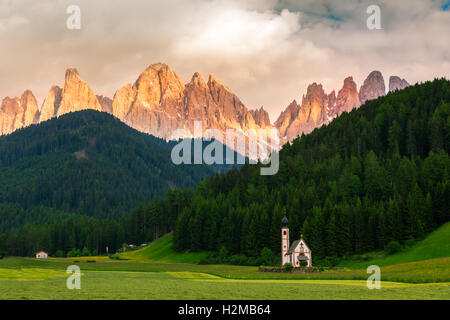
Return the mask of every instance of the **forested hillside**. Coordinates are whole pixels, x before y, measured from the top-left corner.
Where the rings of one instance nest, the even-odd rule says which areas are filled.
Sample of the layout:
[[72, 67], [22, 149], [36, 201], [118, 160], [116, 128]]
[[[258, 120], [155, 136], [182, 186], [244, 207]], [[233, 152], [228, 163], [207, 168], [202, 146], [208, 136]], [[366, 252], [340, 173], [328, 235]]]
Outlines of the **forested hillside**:
[[258, 166], [247, 165], [239, 171], [233, 169], [222, 176], [218, 175], [199, 184], [191, 200], [178, 219], [174, 237], [174, 246], [179, 250], [211, 250], [258, 257], [265, 246], [277, 255], [280, 250], [280, 221], [286, 212], [290, 223], [291, 241], [298, 239], [301, 232], [313, 251], [313, 260], [318, 261], [326, 257], [339, 257], [383, 248], [392, 240], [404, 241], [421, 238], [438, 226], [449, 220], [449, 194], [450, 90], [450, 82], [443, 79], [417, 85], [365, 103], [362, 107], [349, 113], [345, 113], [331, 123], [284, 146], [280, 154], [280, 172], [273, 176], [260, 176]]
[[170, 159], [171, 150], [175, 142], [168, 142], [134, 130], [107, 113], [88, 110], [73, 113], [16, 131], [12, 134], [0, 137], [0, 232], [4, 232], [0, 237], [0, 249], [7, 250], [12, 254], [23, 255], [31, 254], [34, 249], [44, 248], [53, 254], [58, 248], [66, 252], [74, 248], [88, 246], [91, 251], [104, 249], [108, 244], [113, 248], [121, 246], [126, 234], [118, 229], [118, 221], [129, 215], [131, 210], [144, 201], [151, 202], [157, 197], [163, 197], [169, 188], [193, 188], [198, 182], [220, 170], [225, 170], [228, 166], [184, 165], [174, 165]]

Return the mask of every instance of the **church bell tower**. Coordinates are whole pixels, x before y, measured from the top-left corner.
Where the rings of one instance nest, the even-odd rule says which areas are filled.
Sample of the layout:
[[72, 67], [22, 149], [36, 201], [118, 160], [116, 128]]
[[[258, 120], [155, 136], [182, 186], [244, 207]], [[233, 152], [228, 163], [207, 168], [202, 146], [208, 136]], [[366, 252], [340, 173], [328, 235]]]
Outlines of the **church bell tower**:
[[283, 265], [288, 262], [289, 256], [285, 256], [288, 251], [289, 247], [289, 235], [288, 220], [286, 216], [284, 216], [281, 222], [282, 226], [281, 231], [281, 245], [282, 261], [282, 265]]

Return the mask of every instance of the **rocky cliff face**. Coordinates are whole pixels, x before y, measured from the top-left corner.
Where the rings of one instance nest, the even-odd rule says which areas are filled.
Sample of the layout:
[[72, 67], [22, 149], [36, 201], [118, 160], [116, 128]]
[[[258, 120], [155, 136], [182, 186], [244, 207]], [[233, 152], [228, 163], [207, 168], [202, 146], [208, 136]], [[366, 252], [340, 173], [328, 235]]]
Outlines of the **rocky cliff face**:
[[[368, 100], [375, 99], [381, 96], [385, 95], [385, 86], [382, 74], [378, 71], [374, 71], [369, 74], [358, 93], [356, 84], [351, 76], [345, 79], [342, 87], [336, 96], [334, 91], [327, 95], [320, 84], [313, 83], [308, 87], [306, 96], [303, 96], [302, 102], [299, 106], [295, 100], [282, 112], [274, 124], [274, 126], [278, 129], [283, 141], [290, 141], [303, 134], [307, 134], [316, 128], [328, 123], [344, 112], [349, 112], [355, 109]], [[399, 77], [391, 77], [392, 87], [398, 88], [402, 88], [408, 83], [404, 80], [398, 81]]]
[[347, 77], [344, 81], [343, 87], [338, 93], [335, 109], [336, 111], [336, 115], [339, 115], [344, 112], [349, 112], [353, 109], [358, 108], [360, 104], [358, 93], [357, 86], [352, 77]]
[[199, 73], [195, 73], [190, 82], [185, 85], [178, 76], [167, 64], [158, 63], [150, 66], [140, 75], [134, 84], [127, 84], [116, 92], [113, 100], [103, 96], [96, 96], [88, 84], [82, 80], [76, 69], [67, 69], [63, 88], [54, 85], [46, 96], [39, 112], [36, 101], [30, 91], [26, 91], [21, 98], [5, 98], [0, 109], [0, 133], [5, 134], [31, 124], [48, 120], [70, 112], [91, 109], [110, 113], [139, 131], [145, 132], [166, 139], [174, 138], [173, 134], [176, 129], [188, 129], [193, 135], [194, 121], [201, 121], [204, 129], [217, 129], [224, 132], [228, 129], [238, 129], [242, 130], [255, 129], [272, 129], [268, 114], [263, 108], [256, 110], [249, 110], [235, 94], [215, 77], [210, 75], [207, 84]]
[[334, 105], [336, 100], [334, 91], [328, 95], [325, 93], [321, 84], [314, 83], [308, 86], [306, 95], [303, 96], [301, 105], [298, 105], [295, 100], [289, 105], [285, 111], [281, 113], [275, 124], [279, 131], [281, 136], [286, 138], [287, 140], [291, 140], [304, 133], [306, 134], [311, 132], [315, 128], [320, 126], [329, 121], [329, 117], [333, 112]]
[[26, 90], [19, 99], [18, 97], [13, 98], [7, 97], [3, 99], [0, 109], [0, 134], [8, 134], [18, 129], [38, 122], [39, 116], [39, 111], [36, 99], [31, 91]]
[[187, 129], [194, 135], [194, 121], [201, 121], [204, 129], [217, 129], [223, 132], [227, 129], [258, 129], [270, 126], [267, 112], [262, 109], [250, 112], [235, 94], [227, 87], [211, 75], [206, 83], [199, 73], [195, 73], [189, 83], [184, 85], [176, 73], [167, 64], [159, 63], [150, 66], [141, 74], [133, 85], [127, 84], [115, 93], [113, 104], [113, 114], [117, 117], [138, 130], [166, 139], [175, 138], [173, 134], [176, 129]]
[[173, 128], [177, 128], [178, 119], [180, 119], [183, 106], [183, 94], [185, 87], [177, 75], [165, 64], [155, 64], [146, 69], [138, 78], [133, 85], [127, 84], [115, 94], [113, 101], [113, 114], [120, 119], [132, 127], [140, 131], [152, 134], [159, 137], [166, 138], [171, 134]]
[[385, 90], [385, 86], [384, 79], [380, 71], [372, 71], [366, 79], [361, 87], [359, 92], [359, 96], [360, 104], [364, 104], [368, 100], [372, 100], [385, 95], [386, 91]]
[[397, 90], [401, 90], [409, 86], [410, 84], [404, 79], [399, 78], [401, 77], [395, 76], [391, 76], [389, 80], [389, 91], [392, 92]]
[[284, 111], [282, 111], [280, 115], [276, 121], [275, 121], [274, 125], [279, 131], [279, 135], [282, 137], [286, 137], [287, 131], [292, 122], [296, 119], [299, 113], [300, 107], [297, 102], [296, 100], [293, 100]]
[[77, 70], [72, 68], [67, 70], [65, 76], [65, 80], [64, 87], [62, 91], [62, 97], [60, 105], [57, 109], [56, 116], [58, 117], [64, 114], [71, 112], [84, 110], [89, 109], [93, 109], [99, 111], [103, 110], [102, 109], [98, 101], [96, 96], [93, 91], [80, 77]]
[[270, 119], [268, 114], [266, 110], [262, 107], [260, 109], [250, 110], [250, 112], [254, 119], [256, 124], [257, 125], [262, 128], [271, 127]]
[[112, 114], [113, 112], [113, 100], [107, 97], [100, 95], [96, 95], [97, 99], [99, 102], [101, 106], [102, 111], [107, 113]]
[[57, 113], [58, 110], [61, 103], [62, 95], [62, 90], [61, 88], [57, 86], [53, 86], [50, 90], [43, 102], [41, 109], [39, 121], [40, 122], [46, 121], [54, 117], [56, 117]]
[[[176, 73], [165, 63], [158, 63], [150, 66], [142, 72], [134, 83], [125, 85], [115, 93], [113, 100], [100, 95], [96, 96], [88, 84], [82, 80], [76, 69], [67, 69], [63, 88], [53, 86], [45, 98], [40, 110], [33, 94], [27, 89], [20, 98], [4, 98], [0, 108], [0, 134], [5, 134], [34, 123], [42, 122], [69, 112], [91, 109], [110, 113], [137, 130], [167, 139], [182, 137], [179, 132], [173, 135], [176, 129], [188, 129], [190, 137], [194, 132], [194, 121], [200, 121], [203, 125], [203, 129], [217, 129], [223, 133], [228, 129], [247, 131], [252, 129], [269, 131], [272, 127], [268, 114], [264, 109], [249, 110], [244, 104], [231, 90], [212, 75], [205, 81], [199, 73], [195, 73], [187, 84], [183, 83]], [[321, 84], [315, 83], [308, 86], [306, 94], [302, 98], [300, 105], [295, 99], [279, 116], [274, 125], [278, 129], [282, 142], [291, 140], [304, 133], [309, 133], [316, 128], [328, 123], [343, 112], [349, 112], [368, 100], [376, 98], [385, 94], [384, 80], [381, 72], [373, 71], [368, 76], [358, 93], [357, 86], [352, 77], [347, 77], [337, 95], [334, 90], [327, 95]], [[407, 81], [396, 76], [391, 76], [389, 83], [390, 91], [402, 89], [409, 85]]]

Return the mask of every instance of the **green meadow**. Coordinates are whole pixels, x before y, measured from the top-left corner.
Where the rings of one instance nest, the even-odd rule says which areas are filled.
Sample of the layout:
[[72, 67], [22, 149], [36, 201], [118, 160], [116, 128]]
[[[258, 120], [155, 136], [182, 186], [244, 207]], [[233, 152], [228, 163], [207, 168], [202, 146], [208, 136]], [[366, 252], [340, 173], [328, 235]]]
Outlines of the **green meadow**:
[[344, 261], [339, 265], [351, 268], [365, 268], [370, 265], [386, 266], [390, 265], [440, 258], [450, 257], [450, 223], [447, 223], [442, 226], [431, 233], [423, 240], [418, 242], [407, 250], [391, 255], [385, 255], [382, 253], [370, 253], [365, 256], [372, 258], [366, 261]]
[[363, 279], [363, 271], [359, 276], [357, 271], [340, 271], [328, 279], [323, 275], [309, 278], [299, 275], [278, 275], [259, 273], [254, 267], [218, 266], [204, 266], [185, 264], [162, 264], [139, 262], [98, 262], [94, 263], [78, 262], [82, 273], [80, 290], [70, 290], [66, 288], [66, 267], [74, 262], [68, 261], [39, 261], [21, 258], [8, 258], [0, 261], [0, 299], [206, 299], [380, 299], [450, 299], [450, 282], [414, 283], [383, 281], [379, 290], [369, 290], [366, 286], [366, 280], [357, 280], [360, 275]]
[[170, 234], [152, 243], [148, 246], [142, 249], [133, 251], [129, 251], [118, 255], [123, 259], [128, 259], [136, 261], [145, 261], [158, 262], [167, 263], [165, 262], [174, 263], [186, 263], [197, 264], [208, 255], [208, 252], [176, 252], [172, 247], [172, 242], [173, 236]]
[[[119, 255], [122, 260], [116, 260], [105, 257], [51, 258], [45, 260], [11, 257], [0, 260], [0, 299], [232, 299], [450, 299], [450, 258], [448, 241], [450, 232], [450, 224], [446, 224], [407, 250], [392, 255], [382, 256], [378, 252], [375, 259], [363, 261], [345, 261], [341, 264], [348, 268], [341, 270], [328, 270], [317, 273], [304, 274], [292, 273], [271, 273], [259, 272], [257, 267], [249, 266], [215, 265], [202, 265], [197, 263], [208, 253], [178, 253], [173, 251], [171, 235], [163, 238], [140, 250], [126, 252]], [[67, 266], [77, 264], [82, 272], [80, 290], [70, 290], [66, 288]], [[366, 283], [368, 276], [366, 272], [367, 265], [379, 265], [381, 269], [381, 289], [368, 290]]]
[[[450, 299], [450, 258], [445, 258], [381, 267], [381, 290], [369, 290], [366, 286], [367, 275], [364, 269], [328, 271], [309, 275], [299, 274], [258, 273], [257, 267], [143, 262], [131, 261], [109, 261], [98, 258], [95, 263], [78, 260], [74, 261], [68, 259], [40, 261], [30, 258], [6, 258], [0, 261], [0, 299], [189, 299]], [[74, 263], [81, 268], [81, 290], [70, 290], [66, 288], [66, 280], [69, 275], [65, 273], [66, 268]]]

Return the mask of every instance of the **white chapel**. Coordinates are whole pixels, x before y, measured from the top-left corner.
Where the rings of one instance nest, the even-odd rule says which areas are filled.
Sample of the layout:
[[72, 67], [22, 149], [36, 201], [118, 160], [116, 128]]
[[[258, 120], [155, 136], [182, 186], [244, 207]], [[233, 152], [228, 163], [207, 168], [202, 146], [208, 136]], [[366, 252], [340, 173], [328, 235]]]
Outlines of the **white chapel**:
[[297, 240], [293, 241], [290, 245], [289, 238], [288, 218], [285, 215], [282, 220], [282, 239], [281, 243], [282, 261], [282, 265], [287, 263], [291, 263], [295, 267], [301, 267], [301, 261], [307, 261], [307, 267], [312, 267], [312, 251], [307, 245], [302, 236]]

